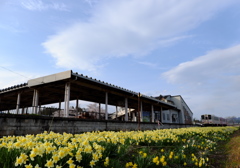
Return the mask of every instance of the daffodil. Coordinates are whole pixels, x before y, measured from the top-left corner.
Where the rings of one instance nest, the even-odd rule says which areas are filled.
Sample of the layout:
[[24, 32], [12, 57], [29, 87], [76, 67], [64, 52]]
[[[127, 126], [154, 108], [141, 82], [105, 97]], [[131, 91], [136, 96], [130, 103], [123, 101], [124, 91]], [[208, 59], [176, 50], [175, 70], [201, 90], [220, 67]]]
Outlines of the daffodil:
[[93, 161], [90, 161], [90, 165], [91, 167], [95, 166], [96, 162], [95, 164], [95, 161], [91, 160]]
[[106, 157], [105, 160], [104, 165], [106, 168], [109, 164], [109, 157]]
[[40, 168], [38, 164], [36, 164], [34, 168]]
[[167, 164], [166, 160], [165, 162], [162, 163], [163, 166], [166, 166]]
[[137, 168], [138, 166], [135, 162], [132, 167], [133, 168]]
[[[213, 128], [207, 127], [209, 128], [187, 128], [163, 130], [133, 131], [125, 132], [121, 131], [117, 132], [109, 131], [101, 131], [89, 132], [81, 134], [69, 134], [65, 133], [61, 134], [52, 132], [45, 132], [41, 134], [33, 135], [5, 137], [0, 138], [0, 148], [6, 148], [8, 152], [21, 149], [22, 153], [15, 158], [15, 167], [23, 167], [30, 166], [30, 163], [34, 163], [35, 168], [39, 168], [40, 162], [45, 164], [45, 167], [57, 167], [59, 168], [66, 164], [70, 167], [76, 167], [80, 168], [83, 162], [86, 156], [92, 160], [87, 160], [91, 168], [101, 164], [105, 167], [110, 167], [113, 162], [109, 162], [109, 156], [105, 155], [112, 152], [107, 145], [113, 145], [113, 149], [120, 154], [125, 151], [129, 152], [124, 148], [139, 145], [143, 143], [151, 143], [150, 149], [153, 145], [164, 146], [165, 143], [169, 143], [174, 145], [181, 144], [181, 148], [179, 151], [169, 150], [174, 148], [164, 147], [155, 152], [154, 149], [154, 157], [151, 152], [147, 154], [146, 150], [140, 150], [136, 157], [136, 151], [129, 153], [129, 159], [133, 159], [132, 162], [127, 162], [125, 166], [130, 168], [135, 167], [141, 167], [135, 159], [140, 157], [140, 159], [145, 161], [148, 159], [152, 158], [152, 162], [158, 166], [167, 166], [181, 161], [183, 166], [189, 166], [187, 163], [200, 167], [206, 167], [210, 159], [206, 157], [209, 152], [216, 149], [217, 141], [226, 139], [229, 134], [238, 128], [231, 127]], [[146, 147], [138, 146], [137, 149], [143, 149]], [[189, 154], [190, 151], [199, 151], [196, 153], [194, 152]]]
[[127, 168], [134, 166], [133, 165], [133, 163], [131, 162], [127, 162], [125, 166]]
[[49, 168], [54, 167], [54, 162], [51, 158], [50, 160], [48, 160], [46, 164], [44, 165]]
[[30, 164], [26, 165], [25, 164], [25, 168], [32, 168], [34, 167]]
[[37, 155], [34, 153], [32, 153], [29, 155], [31, 160], [34, 161], [34, 157]]
[[77, 166], [75, 164], [71, 164], [70, 163], [69, 168], [75, 168]]
[[15, 164], [16, 168], [19, 164], [20, 166], [23, 162], [24, 161], [22, 157], [17, 157]]
[[72, 158], [68, 158], [70, 159], [66, 162], [70, 165], [73, 164], [74, 160], [73, 162]]

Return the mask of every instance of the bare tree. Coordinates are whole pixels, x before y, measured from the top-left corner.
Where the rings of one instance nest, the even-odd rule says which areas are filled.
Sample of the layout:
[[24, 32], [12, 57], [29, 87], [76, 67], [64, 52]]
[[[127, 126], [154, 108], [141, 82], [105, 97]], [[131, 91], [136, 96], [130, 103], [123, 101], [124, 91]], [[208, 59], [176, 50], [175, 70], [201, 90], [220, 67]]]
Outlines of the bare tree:
[[[99, 112], [99, 104], [95, 103], [94, 103], [87, 105], [87, 110], [90, 112]], [[104, 109], [102, 108], [101, 107], [100, 112], [104, 112]]]
[[88, 104], [86, 110], [87, 113], [85, 113], [83, 114], [83, 118], [89, 118], [96, 119], [100, 119], [104, 118], [104, 109], [99, 107], [99, 104], [97, 103], [91, 103], [93, 104]]

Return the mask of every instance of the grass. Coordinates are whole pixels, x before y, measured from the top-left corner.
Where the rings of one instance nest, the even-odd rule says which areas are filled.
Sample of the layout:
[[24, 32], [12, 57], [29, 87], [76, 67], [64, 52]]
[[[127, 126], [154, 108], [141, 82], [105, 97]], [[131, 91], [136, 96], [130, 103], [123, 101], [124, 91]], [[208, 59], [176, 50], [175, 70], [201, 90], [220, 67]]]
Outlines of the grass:
[[238, 130], [233, 136], [230, 141], [226, 144], [225, 148], [227, 149], [227, 156], [226, 167], [229, 168], [235, 168], [240, 167], [240, 130]]
[[240, 168], [240, 126], [238, 130], [234, 132], [234, 134], [229, 137], [229, 140], [225, 141], [219, 142], [216, 150], [212, 153], [211, 153], [209, 157], [211, 161], [210, 166], [210, 167], [217, 168]]

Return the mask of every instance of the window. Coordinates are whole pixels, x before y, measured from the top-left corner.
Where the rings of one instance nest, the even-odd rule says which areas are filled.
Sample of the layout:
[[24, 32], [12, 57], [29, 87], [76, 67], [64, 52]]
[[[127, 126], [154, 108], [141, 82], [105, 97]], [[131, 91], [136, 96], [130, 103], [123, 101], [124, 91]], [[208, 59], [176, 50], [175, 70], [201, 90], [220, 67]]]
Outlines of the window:
[[211, 119], [211, 115], [208, 115], [208, 119]]
[[163, 113], [163, 120], [165, 120], [165, 113]]
[[170, 117], [168, 113], [167, 116], [167, 120], [170, 120]]

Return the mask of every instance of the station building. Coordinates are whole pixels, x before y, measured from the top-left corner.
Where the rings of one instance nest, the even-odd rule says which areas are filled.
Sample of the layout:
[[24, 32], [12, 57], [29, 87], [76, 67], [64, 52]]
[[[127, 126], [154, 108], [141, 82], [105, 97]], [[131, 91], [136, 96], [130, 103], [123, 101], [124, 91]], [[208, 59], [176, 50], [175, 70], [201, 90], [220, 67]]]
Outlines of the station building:
[[[9, 113], [26, 115], [27, 114], [42, 115], [42, 106], [50, 104], [58, 104], [58, 106], [52, 114], [52, 115], [60, 117], [76, 117], [88, 119], [89, 118], [99, 120], [116, 120], [138, 122], [152, 122], [169, 123], [192, 124], [192, 119], [193, 113], [180, 95], [174, 96], [169, 95], [165, 96], [161, 95], [157, 97], [149, 96], [133, 91], [86, 76], [82, 74], [75, 73], [71, 70], [62, 72], [29, 80], [26, 83], [20, 84], [6, 88], [0, 89], [0, 113]], [[78, 111], [79, 107], [79, 100], [88, 101], [99, 104], [99, 110], [94, 112]], [[123, 110], [117, 112], [109, 113], [108, 105], [119, 107]], [[69, 101], [75, 101], [76, 106], [74, 109], [70, 108]], [[104, 112], [101, 111], [101, 106], [104, 106]]]

